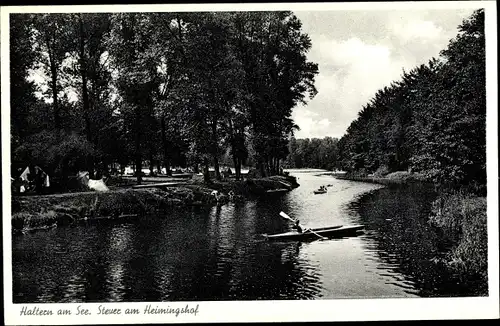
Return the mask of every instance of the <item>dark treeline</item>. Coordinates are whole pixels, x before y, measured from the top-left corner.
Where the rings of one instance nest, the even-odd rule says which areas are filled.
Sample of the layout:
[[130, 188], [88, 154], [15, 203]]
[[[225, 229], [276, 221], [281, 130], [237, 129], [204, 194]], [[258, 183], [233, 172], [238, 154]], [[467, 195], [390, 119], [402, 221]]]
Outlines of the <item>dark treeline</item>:
[[484, 11], [478, 10], [459, 26], [459, 33], [440, 54], [439, 58], [433, 58], [429, 62], [403, 74], [400, 80], [378, 91], [368, 104], [363, 107], [357, 119], [351, 123], [346, 133], [336, 145], [338, 151], [330, 151], [328, 161], [319, 158], [327, 158], [325, 154], [312, 155], [312, 148], [324, 148], [318, 145], [331, 140], [296, 140], [296, 145], [288, 159], [296, 167], [302, 166], [327, 168], [327, 164], [351, 173], [364, 174], [372, 173], [385, 174], [397, 171], [419, 172], [430, 181], [455, 187], [472, 184], [476, 189], [484, 188], [486, 181], [486, 136], [485, 132], [486, 106], [485, 57]]
[[284, 163], [285, 166], [291, 168], [314, 168], [332, 170], [339, 168], [338, 164], [339, 160], [338, 153], [338, 138], [327, 137], [320, 139], [316, 138], [296, 139], [292, 137], [289, 143], [289, 154]]
[[358, 117], [349, 127], [345, 136], [340, 139], [339, 146], [342, 169], [350, 172], [357, 171], [375, 172], [380, 169], [389, 172], [405, 170], [422, 173], [427, 178], [437, 183], [457, 186], [472, 183], [486, 185], [486, 138], [485, 129], [486, 107], [485, 54], [484, 11], [478, 10], [459, 26], [459, 33], [440, 54], [439, 59], [433, 58], [428, 63], [403, 74], [402, 79], [377, 92], [374, 98], [363, 108]]
[[315, 96], [314, 79], [319, 66], [308, 61], [306, 55], [311, 46], [310, 38], [301, 31], [301, 22], [290, 12], [228, 12], [168, 13], [15, 14], [10, 16], [11, 104], [12, 161], [40, 165], [50, 174], [64, 178], [79, 170], [88, 170], [92, 178], [96, 172], [105, 173], [114, 165], [134, 164], [139, 183], [144, 162], [152, 170], [166, 169], [169, 174], [172, 166], [190, 166], [196, 171], [202, 169], [208, 182], [208, 166], [215, 166], [216, 176], [220, 179], [220, 158], [229, 152], [238, 178], [242, 165], [250, 160], [263, 175], [276, 174], [288, 153], [288, 139], [297, 127], [291, 118], [293, 106]]

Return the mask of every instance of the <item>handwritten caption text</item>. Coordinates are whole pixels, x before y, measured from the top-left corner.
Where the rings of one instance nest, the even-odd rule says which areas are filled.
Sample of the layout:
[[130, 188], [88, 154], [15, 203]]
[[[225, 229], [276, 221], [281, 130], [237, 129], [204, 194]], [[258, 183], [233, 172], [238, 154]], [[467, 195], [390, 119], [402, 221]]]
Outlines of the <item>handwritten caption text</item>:
[[199, 303], [194, 307], [187, 304], [182, 306], [172, 307], [170, 305], [166, 306], [161, 306], [148, 304], [141, 308], [124, 307], [116, 308], [111, 308], [104, 305], [100, 305], [95, 309], [91, 309], [83, 305], [79, 305], [74, 309], [43, 309], [38, 306], [31, 307], [23, 306], [20, 311], [20, 316], [41, 316], [74, 315], [80, 316], [101, 315], [156, 315], [161, 314], [178, 316], [183, 314], [196, 316], [199, 312]]

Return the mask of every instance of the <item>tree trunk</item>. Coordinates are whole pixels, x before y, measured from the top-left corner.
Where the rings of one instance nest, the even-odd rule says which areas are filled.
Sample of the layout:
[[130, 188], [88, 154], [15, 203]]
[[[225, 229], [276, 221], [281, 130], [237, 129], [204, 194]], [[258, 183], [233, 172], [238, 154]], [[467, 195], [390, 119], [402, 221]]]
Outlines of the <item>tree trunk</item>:
[[142, 183], [142, 163], [141, 134], [141, 112], [138, 105], [136, 105], [134, 109], [135, 111], [135, 153], [135, 163], [136, 169], [137, 183], [140, 184]]
[[[79, 18], [80, 36], [79, 44], [80, 68], [80, 73], [82, 81], [82, 101], [85, 123], [85, 128], [86, 138], [89, 143], [92, 143], [91, 121], [90, 112], [90, 107], [87, 84], [87, 74], [86, 67], [85, 48], [84, 39], [85, 39], [83, 22], [81, 14]], [[87, 167], [90, 178], [94, 178], [94, 160], [92, 156], [88, 154]]]
[[238, 158], [237, 161], [237, 167], [235, 167], [236, 172], [238, 180], [240, 180], [242, 178], [241, 175], [241, 168], [242, 162], [240, 158]]
[[238, 180], [239, 180], [239, 176], [237, 172], [238, 160], [238, 154], [237, 145], [235, 139], [233, 126], [232, 121], [233, 120], [229, 119], [229, 130], [230, 140], [232, 148], [233, 155], [233, 162], [235, 175], [235, 179]]
[[80, 16], [80, 49], [79, 53], [80, 57], [80, 73], [82, 80], [82, 99], [83, 109], [85, 116], [85, 130], [87, 139], [90, 143], [92, 139], [91, 129], [90, 112], [89, 99], [87, 85], [86, 67], [85, 56], [84, 37], [83, 22]]
[[204, 157], [203, 162], [203, 171], [204, 179], [205, 183], [209, 183], [211, 182], [210, 178], [209, 169], [209, 162], [207, 157]]
[[102, 162], [102, 164], [99, 175], [97, 178], [100, 179], [104, 177], [105, 176], [109, 175], [109, 169], [110, 163], [108, 159], [106, 158], [104, 158]]
[[160, 174], [162, 173], [161, 167], [161, 163], [159, 159], [157, 161], [156, 159], [157, 169], [157, 173]]
[[212, 153], [214, 165], [215, 175], [217, 180], [221, 180], [221, 176], [219, 168], [218, 156], [218, 152], [217, 131], [217, 119], [215, 116], [212, 120], [212, 125], [211, 123], [212, 131]]
[[150, 148], [149, 155], [149, 163], [150, 163], [149, 167], [150, 171], [150, 175], [153, 176], [154, 174], [154, 157], [153, 152]]
[[60, 127], [61, 129], [60, 121], [58, 104], [57, 93], [57, 76], [58, 78], [57, 69], [57, 65], [55, 61], [56, 59], [53, 54], [51, 48], [50, 42], [47, 38], [45, 39], [48, 52], [49, 61], [51, 76], [51, 82], [53, 102], [54, 126], [56, 131], [56, 135], [59, 139], [60, 135]]
[[265, 177], [266, 175], [265, 166], [264, 162], [262, 158], [259, 158], [257, 163], [257, 167], [260, 171], [261, 173], [261, 177]]
[[62, 178], [62, 182], [64, 190], [68, 190], [68, 177], [69, 173], [68, 162], [66, 158], [63, 158], [62, 163], [61, 170]]
[[137, 178], [137, 184], [141, 184], [142, 182], [142, 157], [141, 153], [137, 152], [135, 156], [135, 164], [136, 168], [135, 171]]
[[235, 179], [238, 180], [239, 180], [239, 176], [237, 171], [239, 170], [237, 170], [238, 162], [238, 158], [237, 158], [235, 153], [233, 153], [233, 161], [235, 173]]
[[52, 95], [53, 99], [54, 117], [54, 124], [58, 139], [61, 137], [61, 124], [60, 120], [58, 103], [57, 90], [57, 68], [55, 64], [56, 63], [51, 62], [51, 77]]
[[213, 158], [214, 167], [216, 178], [217, 180], [221, 180], [221, 176], [219, 167], [219, 163], [218, 158], [215, 154]]
[[168, 141], [166, 135], [166, 118], [164, 115], [161, 120], [161, 133], [162, 141], [163, 153], [164, 165], [166, 169], [166, 174], [171, 177], [172, 173], [172, 172], [170, 168], [170, 161], [169, 148]]

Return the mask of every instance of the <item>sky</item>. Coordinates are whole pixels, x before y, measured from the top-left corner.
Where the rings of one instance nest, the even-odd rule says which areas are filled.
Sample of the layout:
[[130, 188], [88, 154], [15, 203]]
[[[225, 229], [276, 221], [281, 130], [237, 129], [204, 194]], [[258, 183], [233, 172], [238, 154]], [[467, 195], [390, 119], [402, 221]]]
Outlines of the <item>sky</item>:
[[396, 80], [400, 79], [403, 69], [408, 71], [417, 66], [426, 63], [433, 57], [437, 57], [440, 51], [446, 48], [450, 40], [458, 34], [458, 25], [473, 13], [473, 9], [464, 9], [448, 10], [415, 10], [397, 11], [393, 10], [349, 11], [295, 11], [295, 15], [302, 21], [302, 31], [310, 36], [312, 43], [307, 59], [318, 64], [320, 69], [315, 82], [318, 94], [305, 105], [298, 106], [294, 109], [293, 118], [301, 130], [295, 133], [295, 138], [322, 138], [326, 136], [340, 138], [365, 104], [375, 95], [376, 91]]

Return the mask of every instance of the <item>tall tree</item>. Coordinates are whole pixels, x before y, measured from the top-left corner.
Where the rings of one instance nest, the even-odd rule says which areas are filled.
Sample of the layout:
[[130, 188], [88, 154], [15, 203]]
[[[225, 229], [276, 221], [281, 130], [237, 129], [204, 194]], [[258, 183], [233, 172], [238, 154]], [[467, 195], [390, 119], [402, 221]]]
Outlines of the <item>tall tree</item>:
[[11, 125], [12, 147], [16, 148], [20, 143], [30, 132], [30, 127], [29, 122], [32, 108], [37, 104], [34, 95], [35, 85], [27, 79], [30, 71], [34, 66], [37, 59], [37, 54], [32, 44], [34, 39], [33, 20], [32, 16], [28, 14], [10, 14], [10, 49], [9, 53], [10, 57], [10, 89]]
[[[98, 142], [101, 127], [98, 123], [103, 122], [103, 115], [96, 111], [105, 106], [102, 96], [110, 81], [110, 74], [105, 60], [103, 60], [107, 55], [107, 50], [105, 46], [105, 38], [109, 32], [110, 26], [109, 14], [85, 14], [79, 13], [71, 16], [71, 28], [70, 33], [72, 33], [71, 54], [75, 59], [72, 65], [68, 66], [66, 70], [73, 78], [74, 82], [73, 86], [77, 91], [81, 100], [81, 116], [83, 120], [83, 132], [88, 142], [93, 144], [94, 148], [98, 149]], [[86, 169], [88, 169], [92, 178], [94, 177], [94, 173], [95, 157], [90, 156], [86, 158]], [[107, 118], [105, 121], [110, 122]], [[105, 109], [109, 110], [109, 106]], [[98, 117], [102, 119], [95, 119]]]
[[112, 15], [113, 28], [110, 39], [110, 51], [119, 74], [117, 80], [117, 87], [124, 102], [123, 108], [126, 124], [130, 127], [134, 145], [134, 154], [135, 170], [138, 184], [142, 182], [142, 170], [144, 155], [144, 148], [145, 136], [153, 109], [154, 74], [156, 67], [152, 58], [153, 53], [150, 52], [152, 43], [152, 28], [148, 14], [122, 13]]
[[310, 38], [301, 31], [301, 22], [290, 12], [270, 12], [256, 13], [240, 13], [236, 20], [238, 35], [239, 56], [245, 71], [250, 123], [252, 127], [252, 138], [257, 156], [258, 167], [263, 175], [276, 172], [280, 160], [286, 157], [286, 142], [289, 135], [297, 128], [291, 119], [292, 108], [299, 102], [305, 102], [306, 94], [311, 98], [315, 95], [314, 78], [318, 71], [317, 65], [307, 61], [306, 55], [311, 46]]
[[196, 16], [191, 16], [187, 33], [188, 43], [187, 53], [188, 59], [187, 69], [192, 86], [191, 90], [195, 93], [192, 97], [195, 103], [194, 108], [199, 111], [204, 111], [203, 116], [197, 113], [190, 116], [194, 119], [193, 123], [201, 125], [199, 130], [206, 133], [194, 136], [209, 139], [207, 147], [203, 148], [199, 147], [205, 166], [210, 158], [213, 162], [216, 178], [220, 180], [219, 160], [223, 152], [220, 145], [226, 134], [227, 130], [224, 126], [225, 118], [232, 115], [233, 109], [238, 102], [239, 94], [243, 72], [235, 55], [231, 40], [234, 35], [230, 25], [230, 14], [222, 13], [203, 13]]
[[57, 136], [60, 137], [62, 128], [59, 100], [59, 93], [62, 89], [61, 85], [62, 65], [65, 58], [70, 50], [69, 46], [70, 42], [69, 23], [70, 14], [40, 14], [34, 16], [34, 26], [36, 30], [36, 45], [41, 54], [41, 64], [43, 68], [50, 77], [49, 89], [51, 93], [54, 118], [54, 126]]
[[151, 15], [152, 23], [156, 27], [154, 30], [154, 43], [156, 46], [155, 52], [157, 53], [158, 65], [157, 73], [158, 87], [154, 94], [157, 120], [159, 120], [163, 160], [167, 175], [171, 175], [171, 171], [170, 167], [172, 163], [175, 144], [179, 142], [181, 137], [178, 132], [182, 124], [179, 120], [182, 100], [183, 87], [187, 87], [184, 79], [186, 75], [184, 67], [186, 63], [185, 44], [185, 28], [184, 15], [177, 13], [155, 13]]

